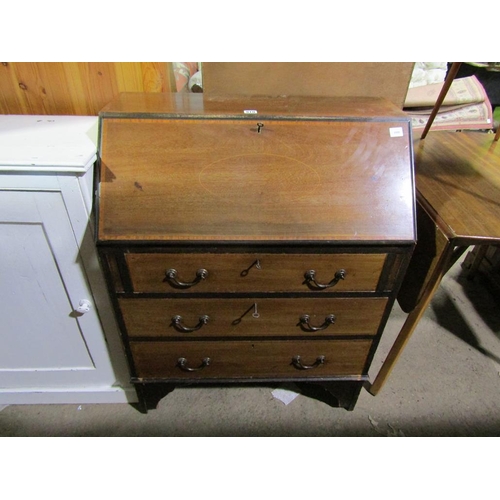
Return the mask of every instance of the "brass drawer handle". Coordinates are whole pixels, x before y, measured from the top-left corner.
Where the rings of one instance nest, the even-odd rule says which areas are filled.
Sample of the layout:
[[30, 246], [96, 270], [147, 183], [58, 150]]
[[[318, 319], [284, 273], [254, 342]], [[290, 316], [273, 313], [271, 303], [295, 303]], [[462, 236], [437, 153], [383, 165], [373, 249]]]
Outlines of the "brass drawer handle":
[[177, 362], [177, 366], [184, 371], [191, 372], [193, 372], [198, 371], [203, 369], [211, 364], [211, 359], [208, 357], [204, 358], [200, 366], [195, 368], [191, 368], [187, 366], [188, 362], [186, 358], [180, 357]]
[[198, 324], [193, 327], [188, 327], [181, 324], [183, 318], [179, 315], [175, 315], [172, 319], [172, 323], [175, 328], [180, 331], [185, 332], [193, 332], [198, 330], [208, 323], [210, 319], [208, 315], [204, 315], [200, 316]]
[[330, 314], [325, 317], [324, 323], [320, 326], [312, 326], [309, 321], [310, 321], [310, 316], [306, 314], [300, 317], [299, 321], [302, 329], [308, 331], [314, 332], [324, 330], [335, 323], [336, 319], [335, 314]]
[[177, 271], [174, 269], [170, 269], [166, 271], [164, 281], [168, 282], [173, 286], [179, 288], [187, 288], [191, 287], [195, 285], [201, 281], [206, 279], [208, 276], [208, 271], [202, 268], [197, 270], [196, 274], [196, 278], [191, 282], [182, 282], [177, 279]]
[[340, 269], [335, 273], [334, 277], [330, 282], [326, 284], [322, 284], [318, 283], [315, 279], [316, 271], [312, 270], [307, 271], [304, 276], [306, 278], [304, 283], [313, 288], [320, 289], [324, 289], [332, 287], [336, 285], [340, 281], [345, 279], [347, 273], [344, 269]]
[[311, 365], [304, 365], [301, 361], [301, 357], [298, 355], [292, 358], [292, 364], [293, 364], [295, 368], [304, 370], [307, 369], [312, 369], [324, 364], [325, 360], [325, 356], [322, 355], [317, 357], [315, 362]]

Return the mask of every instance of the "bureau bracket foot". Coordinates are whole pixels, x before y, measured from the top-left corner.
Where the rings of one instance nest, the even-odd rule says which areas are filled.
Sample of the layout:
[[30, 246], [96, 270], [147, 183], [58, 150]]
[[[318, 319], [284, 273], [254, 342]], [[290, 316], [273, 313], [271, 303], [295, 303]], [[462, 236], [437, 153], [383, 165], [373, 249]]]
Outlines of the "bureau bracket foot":
[[159, 402], [166, 396], [174, 390], [176, 386], [172, 384], [135, 384], [138, 395], [139, 402], [132, 405], [139, 411], [145, 414], [150, 410], [157, 409]]
[[[355, 406], [363, 385], [363, 381], [336, 381], [332, 382], [324, 381], [309, 381], [305, 382], [293, 381], [303, 396], [315, 399], [335, 408], [343, 408], [349, 411], [353, 410]], [[157, 409], [159, 402], [177, 387], [186, 387], [192, 384], [154, 383], [134, 383], [138, 394], [139, 403], [133, 405], [142, 413], [146, 413], [150, 410]], [[247, 386], [264, 386], [275, 387], [275, 384], [265, 383], [256, 383], [254, 384], [244, 384]], [[234, 386], [234, 384], [221, 384], [207, 384], [212, 387], [223, 387]], [[196, 384], [201, 387], [204, 384]]]
[[332, 407], [338, 407], [343, 408], [349, 411], [353, 410], [355, 406], [362, 387], [364, 382], [295, 382], [303, 395], [320, 401]]

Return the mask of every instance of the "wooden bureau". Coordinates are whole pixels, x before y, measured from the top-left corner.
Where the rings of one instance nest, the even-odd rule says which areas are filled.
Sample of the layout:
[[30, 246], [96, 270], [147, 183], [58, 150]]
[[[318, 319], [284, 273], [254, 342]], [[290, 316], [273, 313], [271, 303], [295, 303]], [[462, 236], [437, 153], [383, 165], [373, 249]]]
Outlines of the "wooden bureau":
[[285, 381], [299, 383], [301, 390], [336, 406], [353, 409], [358, 397], [415, 244], [415, 199], [410, 124], [404, 113], [383, 99], [285, 98], [240, 98], [208, 99], [200, 94], [123, 94], [100, 113], [99, 174], [97, 192], [97, 244], [121, 330], [131, 372], [143, 409], [153, 408], [161, 397], [179, 385], [245, 383], [274, 385]]

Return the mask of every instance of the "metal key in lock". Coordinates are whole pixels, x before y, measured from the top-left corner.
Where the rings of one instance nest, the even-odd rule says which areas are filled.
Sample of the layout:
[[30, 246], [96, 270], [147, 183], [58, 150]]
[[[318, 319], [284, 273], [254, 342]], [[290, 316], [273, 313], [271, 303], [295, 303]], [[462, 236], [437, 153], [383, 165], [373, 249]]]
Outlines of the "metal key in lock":
[[257, 259], [246, 269], [241, 272], [240, 275], [240, 276], [245, 277], [247, 276], [250, 270], [251, 269], [255, 266], [256, 269], [260, 270], [262, 269], [259, 258]]
[[253, 311], [252, 316], [255, 318], [259, 318], [260, 316], [259, 312], [258, 314], [257, 303], [254, 303], [254, 313]]
[[241, 323], [244, 316], [245, 316], [250, 313], [253, 307], [253, 310], [252, 317], [256, 318], [256, 319], [260, 317], [260, 315], [257, 308], [257, 303], [254, 303], [252, 307], [252, 305], [238, 318], [236, 318], [233, 322], [232, 320], [232, 325], [235, 326]]

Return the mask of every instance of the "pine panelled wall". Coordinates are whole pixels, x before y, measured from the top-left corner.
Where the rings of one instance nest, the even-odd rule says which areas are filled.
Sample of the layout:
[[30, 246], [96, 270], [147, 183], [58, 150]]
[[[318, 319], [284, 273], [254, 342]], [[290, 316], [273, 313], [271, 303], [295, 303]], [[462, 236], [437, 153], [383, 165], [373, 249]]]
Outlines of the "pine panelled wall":
[[1, 62], [0, 67], [0, 114], [65, 115], [97, 115], [104, 106], [122, 92], [151, 92], [155, 93], [175, 91], [175, 82], [171, 62]]

